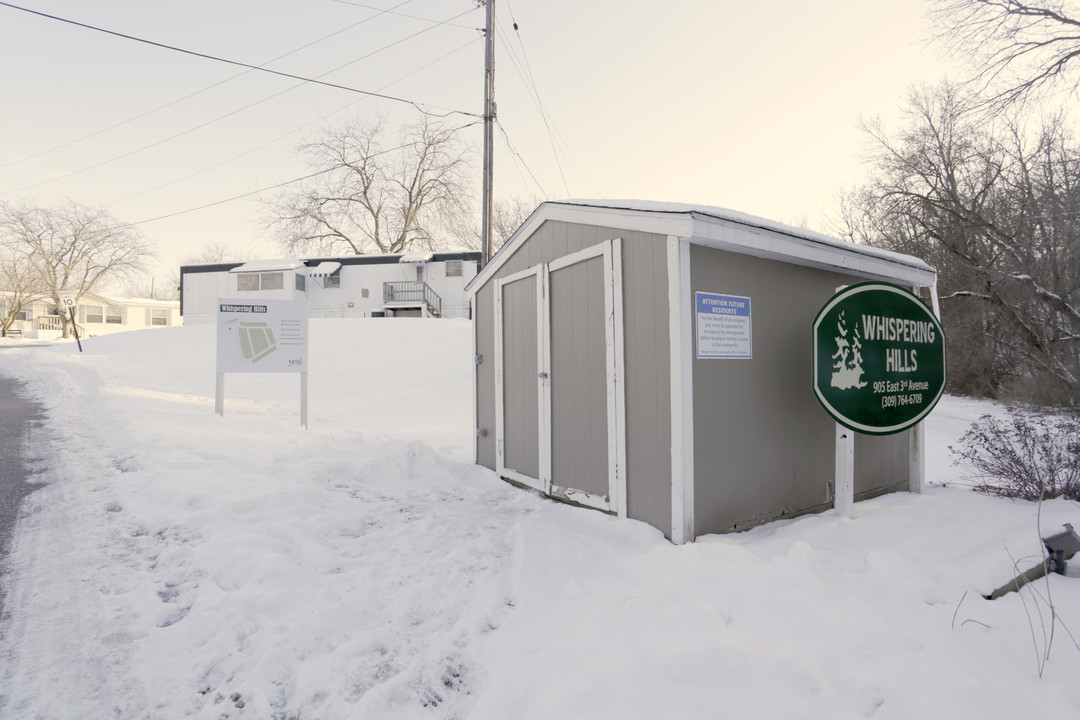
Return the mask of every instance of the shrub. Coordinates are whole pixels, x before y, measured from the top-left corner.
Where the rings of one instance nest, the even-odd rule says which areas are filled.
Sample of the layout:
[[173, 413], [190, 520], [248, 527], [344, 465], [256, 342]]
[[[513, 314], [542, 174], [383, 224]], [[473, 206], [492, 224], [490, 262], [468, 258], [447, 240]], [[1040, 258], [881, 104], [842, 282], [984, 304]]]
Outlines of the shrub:
[[1010, 409], [1007, 420], [984, 415], [962, 436], [956, 447], [949, 447], [955, 457], [954, 464], [970, 465], [970, 476], [976, 480], [975, 490], [992, 495], [1036, 501], [1060, 497], [1080, 501], [1080, 421], [1074, 418], [1036, 414]]

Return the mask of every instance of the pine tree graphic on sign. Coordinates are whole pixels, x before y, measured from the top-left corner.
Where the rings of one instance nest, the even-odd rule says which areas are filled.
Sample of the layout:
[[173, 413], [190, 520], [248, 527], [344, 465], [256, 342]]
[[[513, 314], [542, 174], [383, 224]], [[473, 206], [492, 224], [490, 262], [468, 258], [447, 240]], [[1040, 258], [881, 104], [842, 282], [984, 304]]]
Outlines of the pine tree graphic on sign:
[[846, 324], [845, 313], [841, 310], [837, 324], [838, 335], [834, 338], [838, 349], [831, 358], [834, 360], [831, 386], [842, 390], [852, 388], [861, 388], [866, 386], [867, 382], [862, 379], [864, 372], [862, 366], [861, 340], [857, 324], [851, 332], [848, 340], [849, 331]]

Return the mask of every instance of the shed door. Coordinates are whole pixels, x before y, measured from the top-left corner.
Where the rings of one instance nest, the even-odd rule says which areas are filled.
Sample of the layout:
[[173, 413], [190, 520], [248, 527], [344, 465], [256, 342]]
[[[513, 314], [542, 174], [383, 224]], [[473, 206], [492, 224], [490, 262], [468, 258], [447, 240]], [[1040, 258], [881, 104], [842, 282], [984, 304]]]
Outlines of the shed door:
[[540, 335], [542, 329], [541, 296], [543, 289], [541, 265], [498, 281], [495, 300], [496, 338], [496, 469], [500, 475], [543, 491], [548, 492], [550, 473], [547, 468], [541, 469], [541, 442], [540, 421], [542, 414], [543, 391], [539, 386], [543, 346]]
[[622, 371], [621, 243], [616, 239], [500, 280], [496, 300], [496, 351], [496, 438], [497, 468], [503, 476], [578, 503], [625, 515], [624, 423]]

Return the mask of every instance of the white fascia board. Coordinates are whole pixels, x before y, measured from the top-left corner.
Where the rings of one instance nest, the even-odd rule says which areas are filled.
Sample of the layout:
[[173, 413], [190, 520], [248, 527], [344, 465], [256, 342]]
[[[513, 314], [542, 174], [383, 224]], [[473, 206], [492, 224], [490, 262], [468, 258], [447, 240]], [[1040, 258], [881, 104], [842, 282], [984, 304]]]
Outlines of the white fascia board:
[[936, 272], [928, 265], [916, 258], [858, 245], [838, 242], [830, 243], [781, 233], [773, 230], [707, 216], [696, 216], [691, 243], [768, 259], [772, 259], [815, 268], [847, 272], [871, 279], [907, 284], [918, 287], [930, 287], [936, 282]]
[[566, 203], [545, 202], [541, 204], [507, 241], [484, 268], [465, 287], [466, 298], [474, 297], [476, 293], [543, 223], [550, 220], [664, 235], [686, 236], [691, 233], [693, 221], [689, 212], [660, 212], [653, 210], [645, 210]]

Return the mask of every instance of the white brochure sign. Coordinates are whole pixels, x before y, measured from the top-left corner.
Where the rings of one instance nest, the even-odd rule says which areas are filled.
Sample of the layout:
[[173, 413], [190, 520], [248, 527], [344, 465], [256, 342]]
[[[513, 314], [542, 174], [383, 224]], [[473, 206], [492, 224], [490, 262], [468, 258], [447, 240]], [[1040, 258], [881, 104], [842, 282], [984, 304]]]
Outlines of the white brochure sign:
[[752, 335], [751, 298], [747, 297], [704, 292], [696, 292], [697, 358], [746, 359], [752, 358]]
[[217, 373], [248, 372], [283, 372], [306, 373], [308, 361], [308, 323], [306, 302], [286, 300], [245, 300], [218, 299]]

